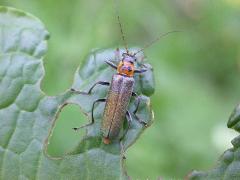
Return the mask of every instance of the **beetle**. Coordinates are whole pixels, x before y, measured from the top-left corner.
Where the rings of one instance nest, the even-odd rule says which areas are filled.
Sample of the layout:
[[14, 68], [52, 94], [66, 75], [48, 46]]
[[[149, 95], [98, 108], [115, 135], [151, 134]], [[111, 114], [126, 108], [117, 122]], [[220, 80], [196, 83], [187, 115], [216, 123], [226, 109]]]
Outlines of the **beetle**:
[[[136, 55], [159, 40], [162, 37], [175, 32], [180, 32], [178, 31], [170, 31], [160, 36], [152, 41], [141, 49], [134, 53], [129, 52], [121, 24], [119, 15], [117, 13], [117, 17], [123, 41], [125, 45], [126, 52], [122, 53], [122, 57], [119, 61], [118, 65], [116, 65], [110, 61], [105, 61], [108, 65], [117, 70], [117, 74], [113, 75], [111, 82], [101, 81], [97, 82], [90, 88], [88, 92], [84, 92], [78, 91], [72, 88], [71, 91], [80, 94], [91, 94], [93, 88], [98, 84], [108, 86], [110, 86], [107, 96], [108, 98], [98, 99], [93, 102], [91, 114], [92, 119], [90, 123], [85, 125], [78, 128], [72, 128], [75, 130], [88, 126], [94, 123], [94, 119], [93, 112], [95, 104], [99, 102], [106, 102], [103, 114], [102, 122], [101, 126], [101, 130], [103, 137], [103, 144], [110, 144], [114, 140], [118, 138], [122, 126], [123, 126], [125, 115], [128, 123], [127, 128], [120, 140], [123, 139], [129, 128], [132, 118], [131, 112], [127, 109], [132, 96], [136, 98], [137, 104], [133, 114], [138, 122], [145, 126], [148, 124], [141, 120], [136, 114], [138, 110], [141, 99], [133, 90], [134, 84], [134, 73], [143, 73], [147, 71], [146, 66], [143, 64], [141, 65], [146, 67], [143, 69], [135, 69], [134, 63], [137, 61]], [[119, 57], [119, 49], [117, 49], [117, 57]]]
[[[134, 79], [134, 73], [143, 73], [147, 71], [147, 69], [136, 69], [134, 64], [137, 60], [136, 53], [132, 54], [128, 51], [122, 54], [122, 58], [117, 65], [110, 61], [105, 61], [109, 66], [117, 70], [117, 73], [113, 75], [111, 82], [101, 81], [96, 82], [89, 90], [88, 92], [84, 92], [78, 91], [72, 88], [71, 91], [80, 94], [85, 94], [90, 95], [94, 87], [99, 84], [101, 85], [110, 86], [108, 91], [107, 98], [102, 99], [98, 99], [93, 102], [91, 113], [92, 120], [89, 124], [82, 126], [78, 128], [74, 128], [74, 130], [78, 130], [80, 128], [88, 126], [94, 123], [94, 118], [93, 114], [95, 104], [99, 102], [107, 102], [104, 109], [101, 127], [101, 131], [103, 136], [103, 144], [109, 144], [118, 137], [122, 126], [123, 126], [124, 119], [126, 115], [126, 117], [128, 124], [127, 128], [120, 140], [123, 138], [130, 126], [132, 119], [132, 114], [133, 114], [138, 121], [146, 127], [147, 123], [141, 120], [136, 114], [137, 113], [141, 98], [133, 90], [135, 80]], [[128, 109], [129, 102], [132, 96], [136, 98], [137, 104], [135, 110], [131, 113]], [[117, 52], [119, 55], [119, 51], [117, 48]]]

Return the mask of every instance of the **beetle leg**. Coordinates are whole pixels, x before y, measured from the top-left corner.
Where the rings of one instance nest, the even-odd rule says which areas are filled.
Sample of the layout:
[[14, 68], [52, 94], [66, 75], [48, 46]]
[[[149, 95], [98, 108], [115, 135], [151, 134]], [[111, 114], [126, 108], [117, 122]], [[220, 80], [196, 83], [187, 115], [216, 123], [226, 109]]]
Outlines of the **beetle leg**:
[[143, 63], [143, 64], [140, 65], [145, 68], [150, 68], [148, 66]]
[[134, 115], [137, 121], [145, 126], [147, 126], [147, 123], [146, 122], [141, 120], [135, 113]]
[[77, 94], [83, 94], [87, 95], [91, 94], [91, 93], [93, 89], [97, 84], [109, 86], [111, 84], [109, 82], [103, 81], [99, 81], [95, 83], [88, 91], [89, 92], [84, 92], [78, 91], [73, 88], [70, 89], [71, 91]]
[[97, 102], [106, 102], [106, 99], [104, 98], [102, 99], [98, 99], [94, 101], [91, 112], [92, 117], [92, 121], [91, 124], [95, 123], [94, 122], [94, 107]]
[[94, 108], [96, 103], [99, 102], [106, 102], [106, 99], [98, 99], [94, 101], [92, 106], [91, 113], [91, 118], [92, 118], [90, 123], [87, 124], [80, 127], [74, 128], [72, 129], [76, 131], [87, 126], [93, 125], [92, 124], [95, 122], [94, 117], [94, 113], [93, 115], [94, 111]]
[[143, 121], [138, 117], [136, 113], [137, 113], [140, 103], [141, 99], [141, 97], [134, 92], [132, 92], [132, 97], [133, 95], [136, 99], [137, 97], [137, 105], [134, 111], [133, 112], [134, 116], [135, 116], [137, 121], [145, 126], [147, 125], [147, 123]]
[[124, 153], [125, 153], [124, 146], [122, 142], [123, 141], [120, 141], [120, 145], [122, 157], [124, 159], [126, 159], [126, 157]]
[[134, 73], [142, 73], [147, 71], [149, 69], [136, 69], [135, 68]]
[[106, 63], [110, 66], [115, 69], [117, 69], [117, 66], [112, 62], [108, 60], [106, 60], [105, 63]]
[[140, 104], [141, 98], [139, 95], [136, 94], [138, 93], [132, 92], [132, 96], [134, 96], [135, 97], [137, 101], [137, 105], [134, 111], [133, 112], [135, 115], [138, 110]]
[[120, 139], [121, 142], [123, 138], [124, 138], [128, 131], [130, 127], [130, 124], [132, 120], [132, 117], [129, 111], [127, 111], [126, 114], [127, 124], [128, 122], [127, 128], [123, 134], [123, 135]]
[[137, 116], [137, 112], [140, 104], [141, 98], [141, 96], [138, 96], [137, 93], [133, 92], [132, 93], [132, 97], [133, 95], [136, 99], [137, 97], [137, 105], [134, 111], [133, 110], [133, 114], [139, 123], [143, 124], [145, 127], [147, 124], [147, 123], [143, 121]]

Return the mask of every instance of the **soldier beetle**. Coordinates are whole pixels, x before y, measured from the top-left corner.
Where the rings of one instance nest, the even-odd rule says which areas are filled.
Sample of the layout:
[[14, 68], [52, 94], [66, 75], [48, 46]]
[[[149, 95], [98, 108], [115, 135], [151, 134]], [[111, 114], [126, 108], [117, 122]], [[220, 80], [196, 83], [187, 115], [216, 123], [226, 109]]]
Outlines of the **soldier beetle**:
[[[124, 133], [120, 140], [122, 139], [127, 132], [130, 126], [132, 119], [132, 115], [134, 115], [137, 121], [142, 124], [146, 126], [146, 122], [142, 121], [137, 115], [138, 108], [140, 103], [141, 99], [133, 90], [134, 84], [134, 73], [143, 73], [147, 71], [147, 68], [141, 69], [136, 69], [134, 65], [137, 59], [136, 54], [137, 54], [157, 41], [162, 37], [170, 33], [177, 32], [179, 31], [171, 31], [164, 34], [160, 36], [151, 42], [141, 49], [134, 53], [130, 53], [128, 49], [120, 19], [119, 15], [117, 15], [119, 26], [121, 31], [122, 39], [125, 45], [126, 52], [122, 53], [122, 57], [119, 61], [118, 66], [109, 60], [105, 61], [109, 66], [117, 70], [117, 73], [113, 75], [111, 82], [101, 81], [96, 82], [89, 90], [88, 92], [83, 92], [72, 89], [70, 90], [77, 94], [83, 94], [90, 95], [94, 87], [99, 84], [99, 85], [110, 86], [108, 92], [107, 97], [102, 99], [98, 99], [93, 102], [91, 113], [91, 123], [85, 125], [77, 128], [72, 128], [75, 130], [88, 126], [94, 123], [94, 118], [93, 114], [95, 104], [101, 102], [106, 102], [104, 110], [103, 115], [101, 126], [101, 130], [104, 144], [110, 144], [114, 140], [118, 138], [121, 129], [125, 118], [126, 117], [128, 124], [127, 128]], [[137, 104], [135, 109], [132, 113], [128, 109], [129, 102], [132, 96], [136, 98]], [[118, 54], [117, 57], [120, 57], [120, 52], [118, 48], [116, 52]]]

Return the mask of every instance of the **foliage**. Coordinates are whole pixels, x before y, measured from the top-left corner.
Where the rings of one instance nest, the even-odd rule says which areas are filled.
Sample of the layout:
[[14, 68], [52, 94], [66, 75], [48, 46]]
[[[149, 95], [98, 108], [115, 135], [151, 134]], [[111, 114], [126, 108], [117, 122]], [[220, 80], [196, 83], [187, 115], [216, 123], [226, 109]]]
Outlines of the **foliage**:
[[[108, 145], [102, 144], [100, 129], [101, 115], [104, 106], [100, 105], [96, 108], [95, 115], [96, 123], [86, 128], [86, 134], [79, 142], [75, 149], [61, 157], [50, 157], [47, 150], [48, 142], [58, 117], [63, 107], [69, 104], [77, 104], [83, 113], [90, 117], [91, 106], [94, 100], [102, 96], [106, 95], [107, 89], [100, 89], [93, 92], [91, 96], [81, 95], [76, 95], [68, 90], [60, 95], [56, 96], [47, 96], [40, 90], [40, 85], [44, 75], [43, 58], [47, 49], [47, 42], [49, 35], [44, 26], [38, 19], [29, 14], [12, 8], [0, 7], [1, 54], [0, 59], [0, 150], [0, 179], [96, 179], [100, 177], [103, 179], [128, 179], [124, 167], [123, 153], [130, 145], [134, 143], [139, 136], [146, 127], [139, 123], [134, 119], [128, 132], [123, 140], [123, 148], [118, 141]], [[72, 87], [83, 90], [87, 90], [91, 84], [99, 80], [110, 80], [111, 76], [114, 72], [104, 62], [105, 59], [114, 59], [114, 50], [95, 51], [88, 57], [83, 65], [77, 70]], [[153, 76], [151, 69], [142, 76], [136, 76], [136, 85], [135, 90], [142, 95], [143, 103], [141, 103], [138, 114], [149, 126], [152, 121], [152, 112], [150, 106], [150, 100], [148, 96], [152, 94], [154, 90]], [[129, 108], [133, 110], [136, 105], [133, 100]], [[142, 57], [138, 56], [138, 62], [140, 66]]]
[[[206, 172], [200, 172], [196, 171], [192, 172], [189, 176], [189, 178], [193, 180], [202, 179], [206, 180], [207, 179], [212, 180], [216, 180], [220, 179], [225, 180], [236, 180], [240, 178], [240, 165], [239, 161], [240, 147], [240, 136], [235, 137], [231, 142], [233, 146], [233, 147], [225, 151], [223, 155], [220, 158], [217, 166], [213, 169]], [[228, 127], [234, 129], [238, 132], [240, 132], [240, 106], [238, 105], [233, 112], [228, 122]]]
[[[240, 0], [211, 0], [192, 0], [176, 1], [154, 0], [149, 1], [143, 0], [118, 0], [120, 5], [116, 8], [119, 12], [125, 36], [129, 46], [143, 46], [164, 32], [175, 30], [179, 30], [183, 32], [170, 35], [162, 39], [144, 51], [153, 68], [156, 82], [156, 90], [151, 100], [155, 118], [155, 122], [126, 153], [127, 157], [126, 164], [129, 175], [135, 179], [157, 179], [160, 175], [164, 179], [181, 178], [193, 169], [205, 170], [211, 169], [214, 163], [223, 151], [231, 147], [230, 140], [238, 134], [225, 127], [226, 120], [235, 105], [239, 103], [240, 95], [239, 71], [240, 27]], [[44, 66], [46, 72], [41, 87], [46, 94], [53, 95], [61, 93], [70, 87], [72, 83], [72, 75], [75, 71], [77, 66], [83, 61], [92, 48], [100, 48], [117, 47], [123, 44], [120, 33], [115, 12], [115, 0], [107, 1], [87, 0], [75, 0], [70, 2], [63, 0], [55, 1], [43, 0], [39, 1], [25, 0], [0, 0], [1, 5], [10, 6], [30, 12], [40, 18], [48, 28], [52, 38], [48, 42], [48, 52], [45, 57]], [[55, 127], [49, 146], [49, 154], [54, 155], [61, 155], [75, 146], [81, 137], [82, 131], [78, 133], [73, 132], [71, 128], [87, 122], [81, 114], [77, 105], [69, 105], [63, 108]]]

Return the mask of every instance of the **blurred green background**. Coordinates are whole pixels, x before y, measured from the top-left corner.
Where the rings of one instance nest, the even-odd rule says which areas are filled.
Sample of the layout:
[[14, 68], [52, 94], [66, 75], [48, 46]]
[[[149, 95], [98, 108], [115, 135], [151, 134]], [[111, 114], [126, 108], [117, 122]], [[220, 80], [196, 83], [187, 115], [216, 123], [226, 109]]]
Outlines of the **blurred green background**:
[[[182, 178], [193, 169], [206, 170], [212, 167], [225, 149], [231, 146], [230, 141], [236, 134], [225, 126], [231, 112], [240, 99], [240, 0], [172, 0], [168, 1], [158, 0], [147, 1], [143, 0], [119, 0], [119, 7], [120, 15], [129, 46], [142, 46], [162, 33], [172, 30], [181, 30], [181, 33], [172, 34], [163, 38], [156, 44], [144, 52], [153, 66], [156, 79], [156, 91], [152, 98], [152, 106], [155, 112], [155, 122], [127, 152], [127, 167], [129, 175], [136, 179], [155, 179], [159, 177], [169, 178]], [[45, 58], [46, 75], [42, 83], [43, 90], [49, 95], [55, 95], [61, 93], [71, 86], [74, 73], [77, 67], [90, 51], [95, 48], [108, 48], [117, 47], [122, 45], [120, 33], [116, 18], [114, 1], [92, 0], [74, 0], [70, 1], [62, 0], [14, 0], [8, 1], [0, 0], [0, 5], [5, 5], [15, 7], [31, 13], [40, 18], [45, 24], [51, 35], [48, 52]], [[60, 155], [74, 147], [84, 132], [74, 133], [71, 128], [88, 122], [82, 115], [78, 107], [71, 105], [63, 109], [58, 120], [49, 148], [49, 154]]]

